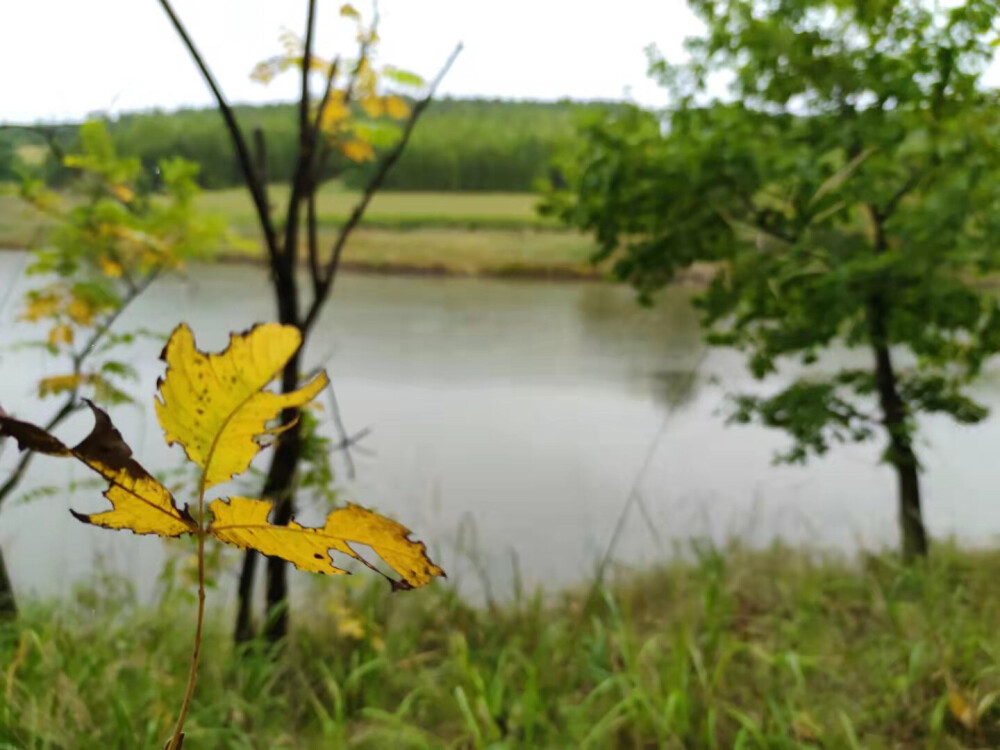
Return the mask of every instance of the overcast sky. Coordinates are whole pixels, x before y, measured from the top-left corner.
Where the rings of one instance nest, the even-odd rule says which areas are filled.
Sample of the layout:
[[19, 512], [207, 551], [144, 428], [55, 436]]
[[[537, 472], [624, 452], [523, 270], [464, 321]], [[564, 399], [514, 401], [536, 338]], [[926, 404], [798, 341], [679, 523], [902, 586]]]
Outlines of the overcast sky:
[[[646, 104], [663, 103], [661, 92], [646, 76], [645, 47], [653, 42], [671, 56], [679, 55], [684, 37], [700, 30], [683, 0], [508, 0], [501, 3], [481, 0], [381, 0], [381, 59], [431, 78], [458, 40], [466, 47], [441, 89], [441, 94], [522, 98], [631, 98]], [[156, 0], [6, 0], [0, 25], [0, 121], [20, 121], [78, 119], [93, 111], [109, 112], [210, 104], [208, 92]], [[301, 33], [305, 12], [305, 0], [174, 0], [174, 5], [232, 101], [257, 102], [292, 99], [295, 76], [287, 75], [265, 87], [248, 80], [255, 62], [281, 51], [277, 38], [283, 27]], [[342, 0], [319, 0], [318, 53], [350, 49], [350, 28], [337, 14]], [[370, 12], [370, 0], [356, 0], [357, 9]]]

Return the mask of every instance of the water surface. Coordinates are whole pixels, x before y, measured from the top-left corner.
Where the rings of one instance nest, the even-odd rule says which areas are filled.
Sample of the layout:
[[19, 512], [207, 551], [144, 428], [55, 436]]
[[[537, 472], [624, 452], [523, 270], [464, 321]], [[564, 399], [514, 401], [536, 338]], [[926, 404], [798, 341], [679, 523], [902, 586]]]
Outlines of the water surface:
[[[794, 542], [849, 549], [895, 543], [894, 474], [877, 463], [880, 445], [840, 447], [805, 467], [774, 467], [771, 456], [787, 442], [780, 433], [753, 427], [726, 427], [719, 411], [726, 389], [757, 388], [735, 352], [703, 349], [685, 288], [670, 289], [652, 309], [640, 309], [627, 289], [591, 282], [567, 283], [345, 275], [306, 352], [308, 364], [328, 367], [348, 430], [371, 427], [351, 482], [341, 457], [335, 457], [342, 497], [385, 511], [417, 531], [452, 577], [479, 591], [485, 578], [497, 597], [509, 593], [515, 563], [526, 586], [553, 586], [585, 579], [605, 549], [634, 482], [642, 502], [633, 504], [616, 550], [616, 560], [636, 564], [671, 554], [678, 540], [739, 536], [759, 545], [779, 536]], [[87, 527], [70, 518], [68, 507], [84, 511], [103, 508], [99, 491], [83, 488], [2, 509], [0, 536], [18, 591], [61, 596], [101, 566], [128, 575], [144, 593], [152, 590], [164, 559], [164, 545], [154, 540]], [[921, 454], [924, 461], [927, 522], [933, 533], [986, 543], [999, 533], [1000, 421], [970, 429], [934, 417], [925, 421]], [[185, 279], [160, 281], [121, 319], [120, 329], [143, 327], [167, 332], [182, 319], [192, 325], [201, 345], [221, 349], [228, 332], [274, 316], [263, 269], [248, 267], [198, 267]], [[161, 343], [148, 339], [129, 351], [140, 376], [141, 408], [118, 407], [114, 419], [143, 462], [154, 472], [179, 466], [182, 453], [164, 447], [151, 405]], [[63, 372], [65, 366], [42, 351], [4, 348], [0, 362], [0, 403], [23, 418], [43, 421], [54, 407], [32, 396], [39, 376]], [[17, 301], [29, 281], [21, 277], [25, 255], [0, 254], [0, 303], [13, 290], [0, 314], [2, 346], [39, 334], [31, 325], [16, 321]], [[87, 470], [62, 459], [40, 458], [34, 465], [24, 489], [88, 478]], [[1000, 379], [987, 376], [976, 386], [976, 396], [1000, 407]], [[864, 352], [834, 352], [822, 366], [867, 361]], [[67, 440], [79, 438], [90, 426], [83, 414], [61, 430]], [[0, 475], [5, 475], [15, 453], [10, 445], [0, 459]], [[308, 503], [299, 520], [316, 521], [320, 510]]]

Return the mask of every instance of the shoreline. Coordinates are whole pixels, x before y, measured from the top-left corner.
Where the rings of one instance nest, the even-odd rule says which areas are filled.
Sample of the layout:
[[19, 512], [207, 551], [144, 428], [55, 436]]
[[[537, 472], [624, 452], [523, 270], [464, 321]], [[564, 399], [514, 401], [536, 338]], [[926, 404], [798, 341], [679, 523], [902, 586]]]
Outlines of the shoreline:
[[[547, 265], [513, 264], [464, 268], [451, 266], [446, 263], [436, 263], [428, 265], [402, 262], [370, 262], [355, 260], [346, 260], [341, 263], [341, 271], [352, 275], [410, 277], [424, 277], [448, 279], [487, 279], [551, 283], [574, 282], [617, 283], [599, 268], [584, 268], [565, 265]], [[265, 257], [230, 251], [222, 251], [209, 260], [199, 261], [207, 264], [267, 266]], [[710, 270], [706, 267], [696, 267], [679, 271], [672, 285], [705, 287], [710, 281]], [[0, 242], [0, 252], [28, 252], [23, 248]]]

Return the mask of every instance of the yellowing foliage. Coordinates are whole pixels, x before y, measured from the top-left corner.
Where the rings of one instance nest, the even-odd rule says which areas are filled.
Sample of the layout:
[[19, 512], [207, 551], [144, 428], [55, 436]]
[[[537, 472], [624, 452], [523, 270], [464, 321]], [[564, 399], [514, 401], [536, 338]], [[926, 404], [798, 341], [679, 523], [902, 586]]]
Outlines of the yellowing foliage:
[[103, 257], [99, 259], [100, 268], [106, 277], [111, 278], [121, 278], [123, 274], [123, 268], [120, 263], [108, 258]]
[[391, 118], [399, 120], [405, 119], [409, 116], [411, 111], [409, 106], [402, 97], [393, 95], [384, 98], [384, 103], [385, 113]]
[[[383, 83], [389, 81], [399, 90], [411, 90], [424, 85], [423, 78], [391, 66], [376, 66], [377, 46], [380, 40], [374, 25], [367, 25], [360, 12], [350, 3], [340, 7], [340, 16], [356, 26], [355, 35], [360, 48], [358, 59], [352, 64], [338, 64], [311, 54], [309, 73], [321, 73], [330, 91], [317, 115], [319, 129], [325, 137], [323, 147], [340, 153], [353, 162], [373, 162], [376, 157], [376, 144], [385, 146], [386, 140], [379, 141], [372, 134], [376, 132], [370, 121], [384, 119], [405, 120], [412, 115], [411, 107], [401, 95], [385, 93]], [[304, 41], [293, 33], [285, 32], [279, 38], [285, 53], [258, 63], [250, 76], [254, 80], [266, 84], [279, 74], [291, 70], [301, 71], [304, 63]]]
[[39, 396], [43, 397], [73, 390], [77, 388], [83, 380], [82, 376], [78, 374], [71, 374], [67, 375], [54, 376], [43, 378], [39, 381], [38, 388]]
[[[273, 505], [268, 501], [236, 497], [215, 500], [208, 506], [214, 519], [207, 525], [203, 510], [205, 489], [244, 471], [261, 448], [257, 438], [280, 431], [267, 425], [285, 408], [302, 407], [327, 385], [327, 375], [321, 372], [304, 387], [287, 395], [263, 391], [300, 347], [301, 337], [296, 327], [273, 324], [258, 325], [244, 333], [232, 335], [227, 350], [214, 355], [197, 350], [189, 327], [182, 324], [174, 331], [163, 353], [168, 372], [160, 382], [156, 410], [168, 443], [181, 443], [190, 458], [204, 468], [199, 497], [199, 520], [177, 506], [170, 492], [133, 459], [131, 450], [104, 411], [87, 401], [96, 421], [91, 433], [72, 449], [41, 428], [0, 413], [0, 434], [13, 436], [21, 447], [53, 456], [74, 456], [110, 482], [105, 494], [113, 509], [95, 514], [72, 513], [80, 520], [94, 525], [168, 537], [194, 533], [201, 539], [210, 535], [229, 544], [287, 560], [302, 570], [328, 574], [345, 573], [331, 562], [330, 551], [342, 554], [378, 571], [350, 546], [357, 543], [371, 548], [402, 578], [391, 582], [394, 589], [409, 589], [426, 585], [445, 572], [428, 558], [424, 543], [408, 539], [410, 531], [398, 523], [353, 504], [332, 511], [321, 528], [307, 528], [293, 521], [284, 527], [267, 521]], [[72, 387], [70, 379], [64, 379], [59, 387]]]
[[373, 161], [375, 158], [375, 153], [372, 144], [363, 140], [354, 139], [340, 144], [340, 149], [344, 156], [353, 161], [360, 162]]
[[301, 344], [301, 334], [295, 327], [272, 324], [260, 325], [243, 334], [231, 336], [229, 347], [221, 354], [203, 354], [196, 349], [191, 329], [182, 323], [173, 333], [162, 355], [168, 366], [166, 374], [159, 384], [160, 398], [155, 401], [156, 412], [168, 444], [180, 443], [189, 458], [204, 469], [203, 487], [211, 487], [245, 471], [262, 447], [256, 440], [259, 435], [279, 433], [280, 428], [267, 428], [267, 422], [276, 418], [283, 409], [302, 406], [325, 388], [329, 380], [323, 372], [300, 390], [281, 395], [261, 390], [276, 377]]
[[52, 328], [48, 335], [48, 341], [51, 346], [57, 346], [61, 344], [72, 344], [74, 340], [74, 332], [71, 326], [60, 324]]
[[60, 309], [61, 301], [59, 297], [55, 292], [47, 290], [30, 293], [27, 298], [25, 308], [20, 317], [20, 319], [32, 322], [36, 322], [44, 318], [51, 317]]
[[332, 91], [326, 106], [323, 110], [320, 122], [321, 129], [325, 132], [329, 133], [338, 129], [340, 125], [349, 119], [350, 115], [350, 111], [345, 102], [345, 92], [340, 90]]
[[366, 115], [374, 119], [381, 117], [385, 114], [385, 106], [382, 98], [377, 96], [369, 96], [361, 99], [360, 104]]
[[307, 528], [293, 521], [286, 526], [276, 526], [267, 521], [272, 506], [271, 502], [232, 496], [229, 501], [217, 500], [210, 505], [214, 520], [208, 530], [219, 539], [244, 549], [256, 549], [264, 554], [285, 559], [301, 570], [326, 574], [344, 574], [344, 570], [333, 566], [328, 551], [337, 551], [368, 565], [366, 561], [350, 547], [351, 543], [367, 545], [404, 578], [402, 582], [394, 582], [394, 588], [412, 588], [426, 585], [436, 576], [443, 576], [443, 571], [426, 557], [425, 544], [408, 540], [409, 530], [396, 522], [352, 504], [331, 512], [322, 528]]
[[83, 326], [87, 326], [93, 323], [96, 312], [95, 306], [87, 300], [78, 297], [74, 297], [66, 306], [65, 311], [71, 320], [78, 325]]
[[124, 203], [128, 203], [135, 199], [135, 192], [129, 186], [122, 184], [114, 184], [109, 187], [110, 192], [121, 201]]

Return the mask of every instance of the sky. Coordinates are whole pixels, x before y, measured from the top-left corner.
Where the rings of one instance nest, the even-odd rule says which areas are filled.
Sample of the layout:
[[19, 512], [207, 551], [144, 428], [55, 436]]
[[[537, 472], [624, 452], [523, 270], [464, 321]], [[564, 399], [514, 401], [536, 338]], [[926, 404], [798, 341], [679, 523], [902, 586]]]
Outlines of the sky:
[[[513, 0], [380, 0], [380, 60], [431, 78], [460, 40], [465, 48], [439, 90], [441, 95], [541, 99], [629, 99], [652, 106], [665, 103], [663, 93], [646, 75], [645, 47], [654, 43], [671, 59], [679, 59], [684, 38], [701, 30], [684, 0]], [[157, 0], [5, 0], [0, 28], [0, 122], [61, 121], [79, 119], [89, 114], [211, 104], [209, 93]], [[305, 0], [173, 0], [173, 5], [232, 102], [286, 101], [295, 98], [295, 76], [288, 73], [265, 87], [250, 80], [249, 74], [258, 61], [281, 52], [278, 36], [284, 28], [301, 34], [305, 18]], [[353, 50], [349, 24], [337, 14], [343, 0], [318, 0], [317, 53], [325, 55]], [[372, 0], [355, 0], [357, 9], [370, 13]]]

